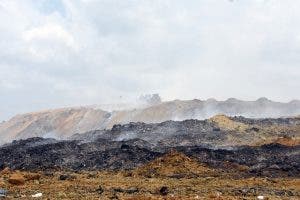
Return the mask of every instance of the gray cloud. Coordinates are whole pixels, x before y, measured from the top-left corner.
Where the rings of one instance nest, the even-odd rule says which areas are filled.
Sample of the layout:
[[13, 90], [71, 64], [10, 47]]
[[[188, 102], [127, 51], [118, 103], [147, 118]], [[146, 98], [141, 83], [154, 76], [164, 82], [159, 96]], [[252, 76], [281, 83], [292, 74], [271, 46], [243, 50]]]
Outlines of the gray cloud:
[[37, 4], [34, 0], [15, 1], [0, 0], [0, 119], [6, 119], [16, 113], [40, 109], [74, 105], [106, 103], [129, 100], [145, 93], [160, 93], [164, 100], [214, 97], [220, 99], [231, 97], [246, 99], [254, 99], [264, 95], [275, 100], [286, 101], [299, 98], [300, 78], [299, 62], [300, 40], [299, 12], [297, 12], [300, 2], [293, 0], [280, 1], [266, 0], [241, 1], [213, 0], [190, 0], [186, 1], [172, 0], [155, 0], [151, 1], [141, 0], [42, 0]]

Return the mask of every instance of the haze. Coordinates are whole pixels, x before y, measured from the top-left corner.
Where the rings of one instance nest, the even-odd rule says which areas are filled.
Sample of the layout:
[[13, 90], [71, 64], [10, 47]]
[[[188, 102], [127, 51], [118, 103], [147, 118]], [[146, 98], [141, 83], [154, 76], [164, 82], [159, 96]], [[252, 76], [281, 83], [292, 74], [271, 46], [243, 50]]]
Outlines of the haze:
[[300, 11], [299, 13], [300, 1], [292, 0], [277, 1], [273, 0], [230, 1], [226, 0], [189, 0], [185, 1], [175, 0], [62, 0], [0, 0], [0, 120], [5, 120], [16, 114], [35, 110], [78, 105], [102, 104], [132, 101], [141, 94], [159, 93], [163, 100], [200, 98], [205, 99], [212, 97], [220, 100], [232, 97], [248, 100], [254, 100], [263, 96], [278, 101], [289, 101], [293, 99], [300, 99], [300, 56]]

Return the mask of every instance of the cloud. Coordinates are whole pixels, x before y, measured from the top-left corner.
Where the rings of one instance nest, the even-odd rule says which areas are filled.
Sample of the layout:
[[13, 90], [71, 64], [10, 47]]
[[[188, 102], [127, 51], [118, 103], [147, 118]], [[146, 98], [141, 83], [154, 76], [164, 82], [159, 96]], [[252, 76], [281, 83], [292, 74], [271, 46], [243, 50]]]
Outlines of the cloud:
[[55, 24], [47, 24], [45, 25], [40, 27], [36, 27], [30, 30], [25, 31], [23, 35], [26, 42], [31, 42], [35, 40], [43, 40], [56, 41], [56, 40], [65, 44], [65, 45], [70, 47], [73, 48], [76, 46], [74, 39], [70, 33], [69, 33], [60, 26], [59, 26]]
[[205, 0], [201, 1], [195, 0], [182, 1], [176, 0], [155, 0], [151, 1], [137, 0], [120, 1], [104, 0], [42, 0], [38, 2], [31, 0], [18, 1], [14, 0], [0, 0], [0, 96], [0, 119], [6, 119], [16, 113], [54, 107], [116, 102], [122, 100], [130, 100], [146, 93], [159, 93], [164, 100], [198, 98], [205, 99], [211, 97], [222, 99], [233, 97], [245, 99], [255, 99], [263, 95], [275, 100], [286, 101], [300, 97], [296, 91], [300, 86], [299, 54], [300, 50], [300, 28], [298, 20], [300, 15], [297, 11], [300, 3], [292, 0], [282, 1], [261, 0], [249, 1]]
[[30, 29], [23, 32], [23, 38], [28, 48], [29, 53], [34, 57], [39, 60], [47, 60], [52, 57], [56, 57], [58, 52], [63, 53], [61, 50], [68, 51], [78, 51], [78, 46], [75, 41], [72, 35], [68, 32], [62, 27], [56, 24], [47, 24], [41, 26]]

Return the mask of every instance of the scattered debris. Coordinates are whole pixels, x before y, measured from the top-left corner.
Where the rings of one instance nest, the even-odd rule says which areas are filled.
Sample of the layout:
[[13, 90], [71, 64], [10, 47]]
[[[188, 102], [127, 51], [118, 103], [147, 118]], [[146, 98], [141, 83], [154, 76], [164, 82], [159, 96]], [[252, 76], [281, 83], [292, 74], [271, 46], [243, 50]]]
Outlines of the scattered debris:
[[69, 175], [66, 175], [64, 174], [59, 176], [59, 180], [67, 180], [69, 177]]
[[0, 189], [0, 197], [6, 197], [7, 194], [7, 190], [4, 189]]
[[67, 174], [63, 174], [59, 176], [59, 180], [75, 180], [76, 178], [76, 176], [74, 175]]
[[131, 187], [133, 188], [124, 189], [120, 188], [113, 188], [113, 190], [114, 192], [123, 193], [131, 194], [139, 192], [139, 189], [135, 187]]
[[262, 200], [264, 199], [264, 196], [260, 196], [262, 195], [258, 196], [257, 195], [257, 199]]
[[53, 177], [54, 175], [54, 173], [50, 171], [45, 171], [43, 174], [48, 177]]
[[96, 178], [97, 176], [97, 172], [90, 172], [87, 177], [88, 178]]
[[96, 189], [96, 192], [101, 195], [104, 191], [104, 190], [100, 185], [99, 188]]
[[38, 198], [43, 196], [43, 194], [42, 193], [38, 193], [31, 196], [34, 198]]
[[164, 186], [160, 188], [159, 193], [164, 196], [168, 195], [169, 191], [168, 187]]

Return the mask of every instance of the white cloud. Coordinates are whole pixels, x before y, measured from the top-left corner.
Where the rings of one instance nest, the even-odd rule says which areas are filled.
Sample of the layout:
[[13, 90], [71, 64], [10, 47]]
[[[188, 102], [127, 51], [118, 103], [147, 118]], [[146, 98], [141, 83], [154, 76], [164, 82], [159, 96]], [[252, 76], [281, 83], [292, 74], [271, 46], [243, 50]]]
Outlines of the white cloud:
[[41, 61], [51, 59], [56, 59], [58, 53], [64, 54], [64, 52], [71, 51], [78, 51], [79, 47], [75, 41], [72, 35], [59, 25], [55, 24], [46, 24], [41, 26], [30, 29], [23, 32], [23, 38], [30, 54], [37, 59]]
[[72, 35], [65, 30], [60, 26], [56, 24], [47, 24], [40, 27], [36, 27], [32, 29], [25, 31], [23, 35], [25, 41], [30, 42], [37, 40], [43, 40], [56, 41], [56, 40], [63, 43], [68, 46], [72, 48], [76, 48], [77, 45], [76, 44]]
[[[14, 1], [0, 0], [0, 96], [0, 110], [6, 110], [0, 114], [0, 120], [19, 112], [68, 105], [107, 103], [119, 100], [120, 96], [130, 99], [144, 93], [160, 93], [163, 99], [213, 98], [224, 99], [230, 97], [253, 99], [263, 96], [284, 101], [300, 97], [296, 91], [300, 86], [299, 54], [300, 50], [300, 29], [299, 22], [300, 14], [297, 10], [300, 5], [298, 1], [289, 0], [283, 1], [262, 0], [250, 1], [205, 0], [201, 1], [195, 0], [182, 1], [176, 0], [155, 0], [151, 1], [137, 0], [42, 0], [37, 4], [34, 0]], [[11, 107], [10, 111], [3, 108]]]

